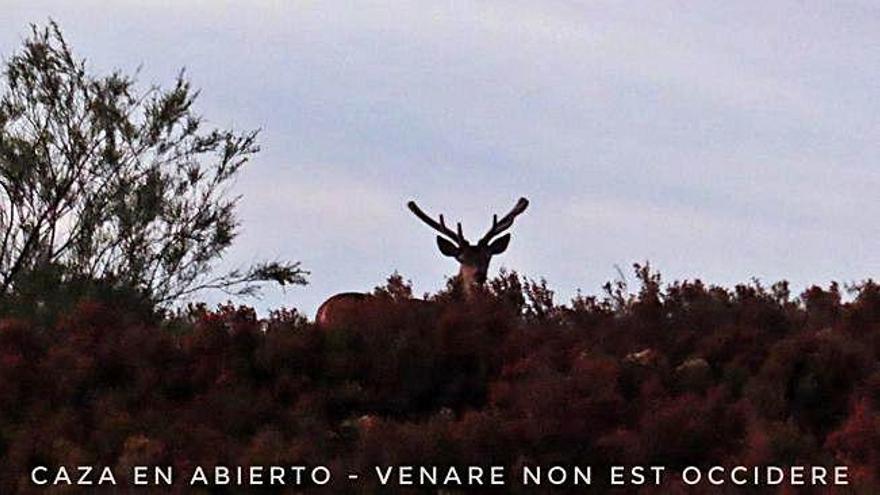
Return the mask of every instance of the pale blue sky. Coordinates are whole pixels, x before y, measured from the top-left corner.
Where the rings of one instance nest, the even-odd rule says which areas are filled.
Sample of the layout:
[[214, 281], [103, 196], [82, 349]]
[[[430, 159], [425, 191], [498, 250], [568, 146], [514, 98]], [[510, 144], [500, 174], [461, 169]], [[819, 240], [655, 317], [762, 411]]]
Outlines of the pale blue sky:
[[536, 1], [386, 2], [133, 2], [0, 0], [0, 54], [8, 56], [28, 33], [28, 23], [57, 19], [75, 51], [100, 70], [141, 68], [143, 83], [169, 83], [182, 66], [202, 92], [199, 108], [212, 124], [262, 129], [263, 152], [240, 176], [242, 235], [226, 259], [235, 265], [273, 256], [301, 260], [312, 273], [309, 287], [267, 292], [258, 307], [296, 306], [311, 314], [322, 299], [339, 290], [370, 290], [396, 268], [421, 291], [436, 291], [458, 267], [435, 249], [432, 232], [405, 210], [404, 201], [415, 198], [427, 210], [462, 220], [467, 234], [480, 235], [495, 211], [507, 211], [519, 196], [529, 196], [533, 205], [517, 222], [509, 251], [493, 262], [535, 277], [544, 276], [564, 301], [578, 289], [597, 294], [603, 282], [616, 277], [615, 267], [649, 259], [668, 279], [697, 278], [727, 286], [757, 277], [767, 282], [788, 278], [797, 292], [812, 283], [844, 282], [876, 277], [880, 254], [880, 168], [880, 6], [873, 2], [824, 1], [774, 2], [584, 2]]

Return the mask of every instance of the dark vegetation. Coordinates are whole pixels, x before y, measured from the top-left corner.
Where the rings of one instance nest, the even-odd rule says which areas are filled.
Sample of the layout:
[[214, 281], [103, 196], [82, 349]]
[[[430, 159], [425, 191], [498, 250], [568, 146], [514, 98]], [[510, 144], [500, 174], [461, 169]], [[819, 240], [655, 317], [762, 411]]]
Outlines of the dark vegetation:
[[729, 290], [693, 281], [663, 286], [657, 274], [637, 265], [640, 287], [633, 294], [621, 283], [607, 285], [605, 297], [579, 296], [566, 305], [556, 304], [547, 286], [506, 272], [489, 282], [487, 295], [467, 304], [455, 300], [449, 289], [433, 297], [439, 304], [431, 318], [423, 318], [404, 302], [412, 293], [398, 276], [375, 292], [386, 300], [386, 309], [346, 328], [320, 331], [294, 310], [280, 310], [261, 320], [249, 307], [192, 307], [173, 316], [161, 316], [101, 293], [56, 306], [69, 308], [52, 320], [27, 310], [0, 319], [0, 464], [3, 468], [1, 492], [23, 489], [31, 465], [173, 465], [183, 472], [195, 465], [328, 464], [343, 472], [390, 464], [485, 465], [559, 464], [605, 466], [612, 464], [661, 464], [672, 470], [688, 465], [846, 464], [861, 494], [877, 492], [880, 461], [880, 287], [871, 281], [851, 288], [851, 302], [843, 302], [839, 287], [812, 287], [794, 299], [783, 282], [767, 288], [756, 282]]

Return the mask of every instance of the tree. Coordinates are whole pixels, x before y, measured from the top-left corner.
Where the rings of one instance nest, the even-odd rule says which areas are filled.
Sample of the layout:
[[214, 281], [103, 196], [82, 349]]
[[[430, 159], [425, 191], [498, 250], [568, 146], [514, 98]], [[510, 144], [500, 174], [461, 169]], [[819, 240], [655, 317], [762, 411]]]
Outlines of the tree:
[[153, 301], [162, 305], [203, 288], [218, 288], [234, 294], [254, 294], [262, 282], [272, 281], [282, 284], [305, 284], [305, 273], [296, 262], [265, 262], [219, 275], [213, 274], [212, 267], [237, 235], [236, 205], [239, 198], [229, 195], [230, 182], [245, 163], [259, 150], [256, 131], [238, 133], [230, 130], [206, 129], [202, 118], [192, 108], [198, 95], [181, 71], [171, 89], [154, 86], [139, 90], [136, 79], [117, 71], [101, 76], [88, 71], [85, 61], [74, 57], [55, 22], [46, 27], [33, 26], [20, 51], [5, 61], [0, 102], [0, 298], [13, 295], [30, 274], [51, 268], [65, 276], [101, 280], [143, 291]]

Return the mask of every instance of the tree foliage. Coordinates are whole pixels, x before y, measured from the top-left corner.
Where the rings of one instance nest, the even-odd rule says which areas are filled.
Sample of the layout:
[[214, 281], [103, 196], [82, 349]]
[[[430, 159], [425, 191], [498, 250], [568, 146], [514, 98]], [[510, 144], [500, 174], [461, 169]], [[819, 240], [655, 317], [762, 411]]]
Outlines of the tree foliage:
[[156, 86], [140, 89], [135, 78], [118, 71], [102, 75], [91, 73], [84, 60], [74, 57], [55, 22], [44, 28], [34, 27], [20, 50], [5, 61], [3, 93], [0, 97], [0, 296], [14, 294], [35, 273], [50, 271], [62, 278], [83, 277], [141, 289], [155, 302], [168, 302], [202, 288], [218, 288], [240, 293], [253, 293], [262, 281], [299, 284], [306, 282], [298, 263], [270, 262], [220, 275], [212, 275], [212, 265], [231, 244], [237, 233], [235, 209], [238, 198], [230, 195], [229, 186], [236, 173], [259, 150], [256, 131], [242, 132], [208, 128], [193, 108], [197, 95], [182, 71], [170, 90]]

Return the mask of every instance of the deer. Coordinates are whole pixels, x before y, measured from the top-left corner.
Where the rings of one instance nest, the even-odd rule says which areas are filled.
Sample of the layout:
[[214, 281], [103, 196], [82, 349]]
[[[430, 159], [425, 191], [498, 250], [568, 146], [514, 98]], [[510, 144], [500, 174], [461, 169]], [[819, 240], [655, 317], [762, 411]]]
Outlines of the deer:
[[[477, 243], [473, 244], [465, 238], [461, 223], [457, 222], [457, 227], [454, 231], [446, 225], [444, 215], [440, 214], [436, 220], [425, 212], [412, 200], [407, 203], [408, 209], [420, 220], [439, 233], [436, 237], [437, 247], [444, 256], [454, 258], [460, 265], [457, 277], [465, 300], [473, 299], [481, 290], [486, 281], [491, 258], [507, 250], [512, 235], [505, 232], [512, 227], [515, 218], [524, 212], [530, 203], [526, 198], [521, 197], [510, 211], [499, 219], [497, 214], [493, 215], [492, 224], [488, 231]], [[318, 309], [315, 320], [318, 327], [329, 328], [371, 310], [370, 306], [375, 302], [375, 296], [367, 293], [345, 292], [330, 297]], [[411, 303], [424, 306], [431, 305], [429, 301], [414, 299]]]

